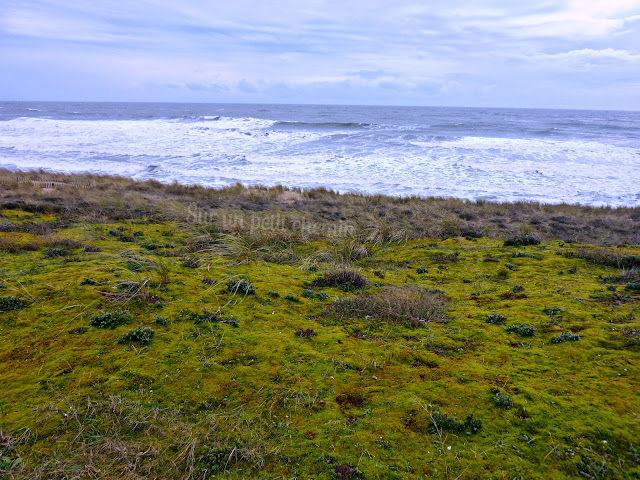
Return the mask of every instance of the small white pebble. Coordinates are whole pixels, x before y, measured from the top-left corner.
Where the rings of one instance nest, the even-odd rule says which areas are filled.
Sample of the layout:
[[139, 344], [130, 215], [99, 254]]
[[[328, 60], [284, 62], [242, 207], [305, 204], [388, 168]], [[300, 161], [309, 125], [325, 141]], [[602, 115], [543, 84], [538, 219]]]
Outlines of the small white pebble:
[[603, 443], [606, 444], [609, 442], [605, 440], [604, 441], [603, 439]]
[[448, 445], [447, 450], [451, 450], [451, 448], [453, 447], [449, 446]]

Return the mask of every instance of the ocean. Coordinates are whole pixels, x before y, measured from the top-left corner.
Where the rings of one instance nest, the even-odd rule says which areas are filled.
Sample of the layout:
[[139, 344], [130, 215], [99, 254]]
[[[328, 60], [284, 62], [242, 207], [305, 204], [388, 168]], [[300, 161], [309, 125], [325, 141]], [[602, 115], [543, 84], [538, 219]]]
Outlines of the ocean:
[[43, 169], [49, 171], [115, 174], [136, 178], [220, 187], [239, 182], [248, 185], [282, 185], [309, 188], [323, 186], [337, 191], [404, 196], [431, 196], [498, 201], [524, 201], [581, 203], [585, 205], [640, 206], [640, 112], [471, 108], [363, 106], [127, 103], [0, 102], [0, 167], [15, 169]]

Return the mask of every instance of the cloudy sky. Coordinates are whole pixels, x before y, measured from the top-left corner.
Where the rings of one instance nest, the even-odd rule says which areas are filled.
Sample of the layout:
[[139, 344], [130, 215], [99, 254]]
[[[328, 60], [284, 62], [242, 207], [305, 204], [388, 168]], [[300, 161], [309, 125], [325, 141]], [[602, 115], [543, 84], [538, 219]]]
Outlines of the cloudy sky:
[[0, 100], [165, 101], [433, 105], [620, 109], [640, 110], [640, 0], [571, 0], [516, 2], [509, 0], [444, 1], [378, 0], [94, 0], [0, 0]]

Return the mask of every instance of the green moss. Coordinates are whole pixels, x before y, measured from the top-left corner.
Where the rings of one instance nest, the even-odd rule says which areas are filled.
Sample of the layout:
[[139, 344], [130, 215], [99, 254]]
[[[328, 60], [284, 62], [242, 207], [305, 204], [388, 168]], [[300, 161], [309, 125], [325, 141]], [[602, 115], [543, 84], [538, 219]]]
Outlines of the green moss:
[[[25, 460], [8, 475], [23, 478], [72, 478], [89, 463], [107, 480], [130, 476], [154, 478], [313, 478], [321, 480], [356, 474], [363, 478], [501, 478], [509, 476], [556, 480], [605, 471], [613, 478], [632, 478], [640, 473], [638, 414], [640, 399], [634, 380], [640, 375], [640, 338], [637, 325], [640, 298], [623, 285], [637, 281], [632, 271], [564, 255], [571, 248], [552, 241], [511, 252], [498, 238], [428, 240], [379, 241], [374, 249], [366, 241], [335, 242], [320, 238], [297, 239], [285, 262], [264, 261], [262, 253], [238, 252], [243, 260], [198, 247], [207, 224], [196, 226], [139, 218], [57, 226], [55, 236], [97, 249], [75, 253], [83, 262], [61, 262], [60, 258], [42, 256], [41, 249], [0, 252], [0, 277], [5, 297], [24, 298], [22, 308], [0, 311], [0, 362], [4, 367], [0, 382], [4, 457]], [[315, 287], [313, 267], [324, 273], [342, 270], [380, 281], [355, 290], [337, 282]], [[130, 327], [112, 331], [123, 320], [141, 329], [156, 329], [150, 348], [122, 347], [116, 343]], [[3, 210], [13, 224], [54, 222], [32, 213]], [[3, 241], [18, 245], [39, 241], [36, 233], [9, 231]], [[538, 331], [527, 338], [504, 334], [504, 322], [520, 334], [523, 325]], [[170, 283], [159, 282], [155, 270], [159, 257], [171, 274]], [[227, 284], [245, 279], [256, 293], [244, 295]], [[142, 285], [144, 295], [110, 288], [118, 283]], [[347, 267], [334, 267], [338, 242], [343, 255], [354, 256]], [[609, 248], [624, 258], [640, 254], [638, 247]], [[564, 333], [581, 336], [579, 342], [552, 343]], [[294, 292], [300, 302], [284, 301], [276, 292]], [[380, 230], [375, 238], [401, 238], [397, 232]], [[197, 269], [183, 267], [184, 259], [197, 258]], [[151, 252], [140, 247], [140, 240], [159, 247]], [[429, 266], [428, 274], [415, 274], [419, 265]], [[175, 248], [164, 247], [168, 230]], [[90, 320], [106, 329], [84, 328]], [[134, 239], [124, 243], [112, 230]], [[517, 269], [502, 267], [515, 258]], [[367, 256], [357, 254], [361, 245], [367, 246]]]

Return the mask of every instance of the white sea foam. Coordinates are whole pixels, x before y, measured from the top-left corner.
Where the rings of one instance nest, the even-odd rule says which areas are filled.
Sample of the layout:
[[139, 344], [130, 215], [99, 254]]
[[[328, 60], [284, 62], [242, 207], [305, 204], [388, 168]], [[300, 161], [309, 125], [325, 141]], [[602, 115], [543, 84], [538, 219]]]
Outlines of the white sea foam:
[[312, 128], [278, 128], [275, 121], [248, 117], [202, 116], [188, 119], [120, 120], [66, 120], [23, 117], [0, 122], [0, 164], [16, 168], [41, 168], [69, 172], [86, 171], [218, 186], [236, 182], [271, 185], [282, 184], [305, 187], [326, 186], [337, 190], [398, 195], [428, 195], [509, 200], [567, 201], [591, 204], [636, 205], [640, 203], [639, 149], [594, 141], [469, 136], [451, 137], [398, 128], [395, 133], [388, 129], [354, 128], [352, 132], [325, 124], [317, 131]]

